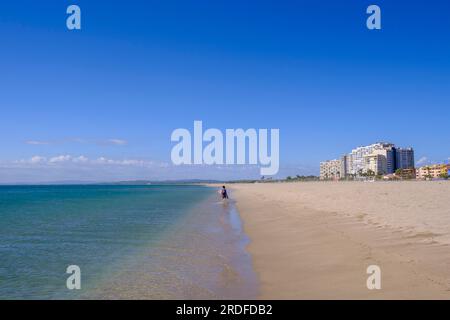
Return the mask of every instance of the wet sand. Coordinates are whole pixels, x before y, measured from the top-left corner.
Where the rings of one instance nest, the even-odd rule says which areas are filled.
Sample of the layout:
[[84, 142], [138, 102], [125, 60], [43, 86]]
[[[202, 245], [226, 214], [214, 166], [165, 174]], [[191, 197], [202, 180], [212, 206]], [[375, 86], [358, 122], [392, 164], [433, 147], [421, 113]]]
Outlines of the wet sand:
[[[237, 206], [244, 224], [244, 230], [250, 238], [248, 249], [252, 256], [255, 269], [260, 281], [261, 299], [450, 299], [450, 204], [448, 200], [450, 182], [390, 182], [369, 183], [347, 182], [311, 182], [300, 183], [235, 184], [231, 186], [231, 194], [237, 201]], [[381, 269], [381, 290], [368, 290], [366, 283], [369, 276], [366, 272], [368, 265], [378, 265]]]

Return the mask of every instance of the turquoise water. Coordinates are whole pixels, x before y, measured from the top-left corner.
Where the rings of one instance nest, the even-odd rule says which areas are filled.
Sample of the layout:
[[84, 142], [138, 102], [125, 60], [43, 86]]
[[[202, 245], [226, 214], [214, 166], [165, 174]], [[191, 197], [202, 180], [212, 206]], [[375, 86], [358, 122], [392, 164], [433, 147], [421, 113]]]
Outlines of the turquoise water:
[[[0, 299], [142, 299], [253, 298], [256, 294], [256, 280], [251, 268], [251, 259], [245, 251], [246, 238], [239, 223], [239, 219], [233, 204], [224, 204], [218, 201], [215, 190], [201, 186], [122, 186], [82, 185], [76, 186], [0, 186]], [[70, 265], [78, 265], [81, 270], [81, 290], [67, 290], [66, 285], [66, 268]]]

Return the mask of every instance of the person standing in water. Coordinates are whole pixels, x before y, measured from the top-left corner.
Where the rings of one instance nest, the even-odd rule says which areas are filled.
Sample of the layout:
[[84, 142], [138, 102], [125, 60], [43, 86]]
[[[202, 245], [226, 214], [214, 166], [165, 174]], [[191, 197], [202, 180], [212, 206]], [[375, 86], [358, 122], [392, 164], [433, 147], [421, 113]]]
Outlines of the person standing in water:
[[221, 193], [222, 199], [228, 199], [228, 196], [227, 191], [225, 187], [226, 186], [222, 186]]

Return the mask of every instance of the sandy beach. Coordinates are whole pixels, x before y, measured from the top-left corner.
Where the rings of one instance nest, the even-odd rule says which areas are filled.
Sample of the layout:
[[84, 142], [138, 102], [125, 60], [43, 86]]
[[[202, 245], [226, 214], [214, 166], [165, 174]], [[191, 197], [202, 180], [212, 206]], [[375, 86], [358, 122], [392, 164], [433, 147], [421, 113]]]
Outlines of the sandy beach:
[[[237, 184], [229, 186], [243, 221], [245, 231], [251, 240], [248, 249], [253, 258], [254, 267], [260, 280], [261, 299], [450, 299], [450, 203], [447, 198], [450, 193], [450, 183], [445, 181], [425, 182], [318, 182]], [[378, 265], [381, 270], [381, 290], [368, 290], [366, 283], [369, 276], [366, 272], [368, 265]]]

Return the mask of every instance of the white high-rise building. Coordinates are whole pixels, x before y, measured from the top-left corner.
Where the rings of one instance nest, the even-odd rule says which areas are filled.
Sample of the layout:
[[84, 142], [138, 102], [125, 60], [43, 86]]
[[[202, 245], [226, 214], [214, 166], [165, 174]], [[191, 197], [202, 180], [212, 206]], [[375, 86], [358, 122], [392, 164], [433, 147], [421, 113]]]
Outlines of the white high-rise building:
[[365, 157], [372, 155], [380, 155], [385, 157], [385, 161], [381, 164], [382, 168], [379, 168], [379, 172], [388, 173], [393, 173], [395, 165], [394, 156], [394, 145], [390, 143], [386, 143], [380, 142], [367, 146], [363, 146], [352, 150], [352, 152], [347, 155], [347, 174], [358, 175], [359, 173], [368, 172], [367, 163]]
[[386, 158], [383, 154], [377, 153], [375, 152], [371, 154], [364, 157], [365, 165], [364, 172], [366, 173], [370, 171], [374, 174], [377, 175], [385, 175], [386, 173]]
[[397, 148], [391, 143], [380, 142], [366, 146], [363, 146], [353, 149], [351, 153], [344, 155], [338, 160], [325, 161], [321, 163], [321, 179], [340, 178], [344, 178], [348, 176], [359, 176], [370, 171], [374, 172], [377, 175], [395, 174], [396, 169], [407, 169], [414, 168], [414, 150], [411, 148]]

